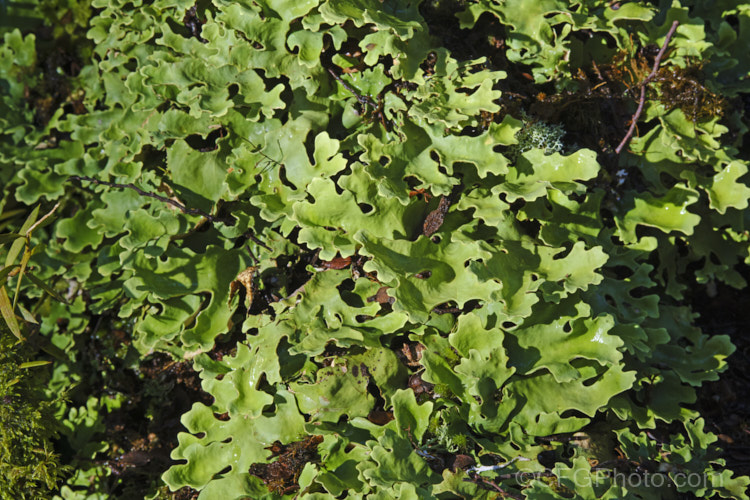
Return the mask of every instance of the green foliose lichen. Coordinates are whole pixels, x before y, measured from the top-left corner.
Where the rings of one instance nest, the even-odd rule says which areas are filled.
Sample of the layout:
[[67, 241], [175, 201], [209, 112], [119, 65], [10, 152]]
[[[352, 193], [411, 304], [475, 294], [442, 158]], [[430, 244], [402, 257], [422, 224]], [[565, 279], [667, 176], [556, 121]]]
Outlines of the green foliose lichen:
[[[740, 46], [750, 24], [750, 5], [724, 5], [728, 20], [692, 2], [469, 1], [435, 7], [404, 0], [226, 2], [93, 0], [87, 35], [95, 47], [70, 89], [45, 123], [38, 123], [17, 75], [30, 81], [39, 76], [33, 35], [10, 33], [0, 54], [1, 105], [14, 113], [1, 118], [0, 161], [3, 196], [18, 205], [60, 203], [59, 218], [47, 227], [46, 248], [30, 258], [38, 278], [66, 291], [71, 305], [45, 305], [39, 333], [63, 350], [74, 367], [84, 362], [76, 351], [102, 318], [125, 325], [128, 349], [108, 351], [110, 358], [166, 353], [192, 364], [210, 398], [191, 402], [162, 480], [172, 491], [193, 487], [202, 498], [493, 498], [488, 485], [532, 498], [660, 496], [670, 485], [647, 490], [607, 478], [596, 488], [575, 481], [599, 477], [592, 463], [620, 450], [631, 461], [658, 462], [668, 474], [686, 470], [712, 478], [705, 487], [684, 489], [698, 496], [746, 498], [747, 477], [734, 475], [717, 462], [715, 440], [693, 407], [698, 387], [719, 377], [734, 349], [729, 337], [701, 332], [688, 300], [692, 289], [710, 281], [745, 287], [740, 266], [748, 259], [746, 153], [739, 149], [748, 127], [744, 107], [715, 118], [664, 105], [665, 85], [650, 88], [637, 133], [620, 156], [612, 154], [636, 109], [638, 80], [616, 79], [630, 68], [635, 78], [655, 63], [651, 48], [670, 42], [662, 67], [683, 67], [704, 57], [705, 87], [738, 99], [749, 92], [750, 60]], [[100, 438], [76, 432], [106, 413], [106, 398], [97, 396], [64, 410], [69, 434], [92, 457], [102, 450]], [[592, 129], [565, 116], [582, 102], [615, 119], [600, 137], [584, 137]], [[594, 435], [594, 426], [609, 450], [567, 452], [564, 436]], [[80, 469], [62, 494], [98, 494], [105, 481], [84, 485], [88, 472]], [[664, 444], [646, 445], [647, 431], [670, 423]], [[31, 303], [40, 294], [27, 284], [19, 289]], [[56, 365], [60, 386], [74, 380]], [[511, 476], [517, 471], [535, 479], [522, 484]], [[665, 38], [673, 20], [680, 24], [671, 41]], [[73, 2], [70, 7], [84, 17], [85, 4]]]

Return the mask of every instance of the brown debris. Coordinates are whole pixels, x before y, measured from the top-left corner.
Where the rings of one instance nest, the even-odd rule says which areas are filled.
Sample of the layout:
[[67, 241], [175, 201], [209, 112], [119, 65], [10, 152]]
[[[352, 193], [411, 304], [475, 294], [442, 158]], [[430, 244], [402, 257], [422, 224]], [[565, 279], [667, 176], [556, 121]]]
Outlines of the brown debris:
[[667, 67], [661, 69], [652, 82], [659, 84], [660, 95], [659, 100], [669, 109], [679, 108], [693, 123], [718, 116], [722, 116], [727, 112], [728, 104], [726, 99], [713, 93], [701, 83], [701, 64], [684, 68]]
[[205, 21], [200, 19], [197, 13], [196, 4], [187, 10], [183, 19], [183, 24], [190, 34], [190, 35], [198, 40], [202, 43], [207, 43], [206, 39], [202, 38], [201, 34], [203, 25]]
[[298, 483], [300, 475], [306, 464], [312, 462], [317, 463], [320, 459], [317, 447], [323, 440], [323, 436], [313, 435], [299, 441], [284, 445], [277, 441], [268, 448], [273, 453], [272, 457], [279, 457], [276, 461], [269, 464], [263, 463], [252, 464], [249, 469], [249, 473], [262, 479], [270, 491], [282, 495], [296, 491], [299, 487]]
[[395, 302], [395, 298], [391, 297], [387, 294], [387, 290], [391, 287], [384, 286], [379, 288], [375, 295], [368, 297], [367, 300], [369, 302], [373, 302], [375, 301], [381, 304], [392, 304]]
[[368, 414], [367, 419], [371, 422], [377, 425], [385, 425], [390, 421], [394, 420], [394, 416], [392, 412], [381, 410], [374, 409]]
[[402, 362], [410, 367], [421, 367], [421, 360], [422, 354], [425, 349], [425, 346], [419, 343], [404, 343], [399, 351], [395, 352]]
[[410, 376], [408, 384], [409, 388], [411, 388], [415, 395], [415, 396], [419, 396], [421, 394], [427, 394], [431, 392], [435, 385], [425, 381], [421, 377], [421, 373], [415, 373]]
[[431, 237], [434, 233], [438, 231], [444, 222], [444, 218], [450, 207], [451, 202], [447, 196], [441, 196], [438, 207], [428, 214], [423, 225], [423, 234], [428, 237]]
[[240, 272], [230, 285], [230, 295], [228, 300], [229, 304], [243, 286], [246, 293], [245, 301], [247, 310], [251, 308], [255, 292], [254, 275], [258, 268], [251, 266]]
[[321, 261], [321, 265], [324, 269], [339, 270], [344, 269], [350, 266], [352, 261], [351, 257], [341, 258], [343, 257], [336, 257], [329, 261]]

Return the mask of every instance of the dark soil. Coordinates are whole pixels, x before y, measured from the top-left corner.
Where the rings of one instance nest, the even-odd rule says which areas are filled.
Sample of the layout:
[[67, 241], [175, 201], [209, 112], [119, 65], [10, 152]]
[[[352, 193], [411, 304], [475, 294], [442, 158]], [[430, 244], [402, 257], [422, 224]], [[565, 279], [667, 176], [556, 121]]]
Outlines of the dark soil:
[[41, 78], [36, 86], [26, 89], [26, 100], [34, 111], [34, 124], [40, 128], [46, 125], [58, 108], [62, 105], [66, 113], [81, 114], [87, 112], [82, 102], [83, 95], [72, 97], [73, 86], [73, 80], [80, 72], [83, 66], [69, 37], [53, 38], [51, 27], [39, 27], [35, 33], [36, 37], [37, 63], [42, 72]]
[[[747, 334], [746, 325], [750, 324], [750, 295], [747, 288], [739, 290], [722, 285], [718, 285], [716, 296], [709, 297], [704, 288], [695, 294], [693, 308], [702, 315], [697, 323], [708, 335], [728, 335], [737, 349], [728, 360], [728, 368], [721, 376], [720, 380], [704, 384], [698, 392], [698, 399], [696, 406], [706, 421], [706, 429], [718, 435], [719, 439], [717, 443], [722, 449], [722, 456], [726, 461], [727, 468], [733, 470], [736, 475], [750, 475], [750, 372], [750, 339]], [[746, 279], [749, 274], [745, 268]]]
[[[108, 494], [113, 498], [141, 498], [154, 493], [153, 486], [159, 484], [161, 474], [175, 463], [169, 455], [177, 445], [177, 434], [184, 430], [179, 418], [196, 402], [211, 405], [214, 399], [201, 389], [199, 374], [194, 371], [190, 362], [173, 360], [168, 354], [158, 353], [142, 359], [136, 364], [129, 364], [137, 355], [131, 346], [132, 339], [129, 333], [116, 327], [117, 322], [108, 317], [101, 316], [93, 318], [89, 339], [80, 338], [79, 351], [81, 355], [78, 363], [69, 367], [81, 374], [82, 382], [69, 393], [70, 407], [85, 405], [90, 396], [115, 396], [124, 400], [119, 408], [101, 415], [104, 431], [91, 439], [105, 441], [109, 447], [105, 454], [100, 453], [93, 459], [79, 455], [63, 437], [58, 445], [66, 462], [83, 467], [97, 465], [111, 469], [112, 477], [107, 486], [95, 483], [97, 488], [109, 488]], [[185, 500], [198, 497], [196, 492], [188, 487], [170, 494], [163, 492], [171, 498]]]

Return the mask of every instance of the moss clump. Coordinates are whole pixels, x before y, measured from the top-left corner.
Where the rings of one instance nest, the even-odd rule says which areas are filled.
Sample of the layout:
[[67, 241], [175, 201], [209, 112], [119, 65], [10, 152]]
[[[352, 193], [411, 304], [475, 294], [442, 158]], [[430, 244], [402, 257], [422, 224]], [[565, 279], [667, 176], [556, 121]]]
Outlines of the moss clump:
[[0, 397], [3, 401], [0, 405], [0, 498], [10, 500], [48, 498], [66, 468], [59, 465], [58, 456], [52, 452], [51, 438], [55, 437], [57, 425], [52, 412], [53, 402], [45, 401], [34, 373], [38, 368], [24, 369], [19, 366], [28, 359], [29, 353], [25, 344], [16, 344], [15, 340], [5, 324], [0, 321]]

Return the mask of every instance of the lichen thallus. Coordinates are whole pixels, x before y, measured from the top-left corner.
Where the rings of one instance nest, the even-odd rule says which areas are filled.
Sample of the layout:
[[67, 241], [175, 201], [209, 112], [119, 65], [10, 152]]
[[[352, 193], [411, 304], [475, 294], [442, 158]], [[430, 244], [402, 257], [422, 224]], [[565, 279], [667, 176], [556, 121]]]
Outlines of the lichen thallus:
[[[173, 199], [162, 196], [155, 193], [143, 190], [133, 183], [124, 184], [105, 181], [86, 176], [70, 176], [66, 181], [83, 181], [118, 189], [130, 189], [142, 196], [151, 198], [172, 206], [184, 213], [188, 215], [197, 215], [203, 217], [209, 224], [220, 223], [225, 223], [229, 222], [226, 218], [218, 217], [202, 210], [198, 208], [191, 208]], [[252, 230], [249, 229], [238, 237], [235, 242], [237, 246], [241, 245], [242, 240], [251, 240], [271, 253], [272, 249], [254, 235]], [[248, 246], [247, 250], [254, 262], [258, 264], [259, 262]]]

